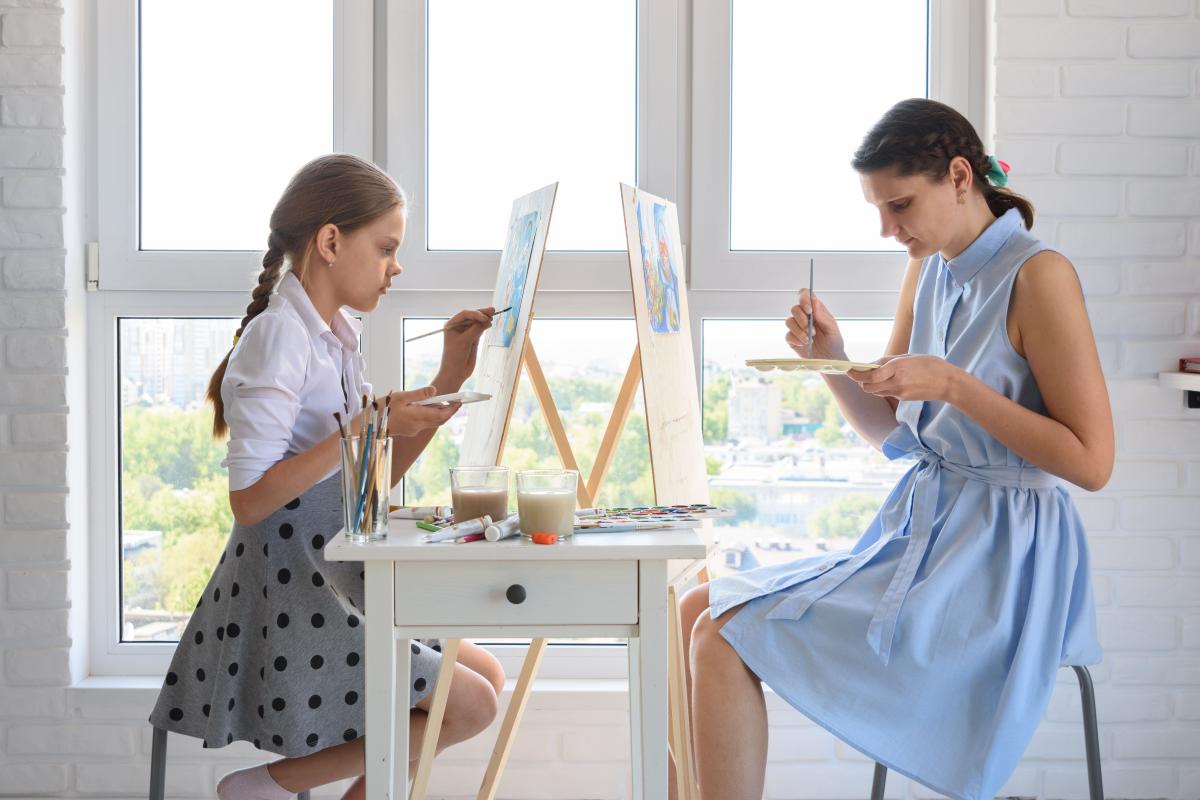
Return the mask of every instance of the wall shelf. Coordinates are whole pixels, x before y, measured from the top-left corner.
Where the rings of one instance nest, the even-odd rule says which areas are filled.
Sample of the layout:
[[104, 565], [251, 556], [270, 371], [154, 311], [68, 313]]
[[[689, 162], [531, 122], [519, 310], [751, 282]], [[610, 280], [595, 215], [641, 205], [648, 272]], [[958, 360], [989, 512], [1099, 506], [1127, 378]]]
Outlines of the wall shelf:
[[1166, 388], [1184, 390], [1187, 408], [1200, 408], [1200, 373], [1194, 373], [1175, 371], [1173, 372], [1161, 372], [1157, 374], [1160, 385]]

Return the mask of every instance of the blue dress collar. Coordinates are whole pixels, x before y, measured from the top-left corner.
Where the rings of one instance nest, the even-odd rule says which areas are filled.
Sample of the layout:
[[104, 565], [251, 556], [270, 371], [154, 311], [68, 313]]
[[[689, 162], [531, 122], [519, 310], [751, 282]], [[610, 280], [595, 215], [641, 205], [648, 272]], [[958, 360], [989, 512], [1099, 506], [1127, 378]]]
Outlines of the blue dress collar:
[[1020, 212], [1014, 208], [1010, 208], [1003, 215], [996, 219], [958, 256], [945, 262], [956, 286], [963, 286], [976, 276], [981, 269], [995, 256], [1022, 223]]

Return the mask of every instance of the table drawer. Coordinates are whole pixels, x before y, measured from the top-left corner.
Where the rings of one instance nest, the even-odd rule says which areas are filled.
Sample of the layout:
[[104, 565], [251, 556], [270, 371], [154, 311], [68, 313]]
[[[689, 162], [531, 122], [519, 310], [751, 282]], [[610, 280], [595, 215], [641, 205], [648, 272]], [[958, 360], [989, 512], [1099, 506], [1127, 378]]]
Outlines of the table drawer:
[[452, 563], [436, 562], [395, 563], [395, 621], [396, 625], [619, 624], [636, 624], [638, 601], [637, 563], [633, 561], [545, 562], [463, 562]]

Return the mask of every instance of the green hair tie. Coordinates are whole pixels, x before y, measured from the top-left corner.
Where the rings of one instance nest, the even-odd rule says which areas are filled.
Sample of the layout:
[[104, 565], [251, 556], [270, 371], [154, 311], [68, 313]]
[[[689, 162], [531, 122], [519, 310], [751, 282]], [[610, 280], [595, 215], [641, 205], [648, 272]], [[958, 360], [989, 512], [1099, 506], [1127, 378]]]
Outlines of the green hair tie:
[[988, 158], [990, 164], [990, 168], [986, 174], [986, 178], [994, 185], [998, 187], [1002, 187], [1006, 185], [1008, 181], [1009, 164], [997, 159], [994, 155], [989, 155]]

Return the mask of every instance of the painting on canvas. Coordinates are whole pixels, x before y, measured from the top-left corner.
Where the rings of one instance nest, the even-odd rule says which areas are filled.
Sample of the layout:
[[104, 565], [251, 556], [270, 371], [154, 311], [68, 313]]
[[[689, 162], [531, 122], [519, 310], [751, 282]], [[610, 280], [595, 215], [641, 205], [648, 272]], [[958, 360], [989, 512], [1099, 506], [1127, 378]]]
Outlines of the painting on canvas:
[[648, 199], [639, 199], [637, 206], [637, 217], [645, 290], [651, 328], [654, 333], [678, 333], [680, 329], [679, 273], [677, 266], [680, 261], [666, 223], [667, 206]]
[[511, 307], [510, 311], [502, 315], [500, 320], [493, 330], [491, 345], [511, 347], [516, 331], [527, 283], [530, 263], [537, 231], [539, 212], [533, 211], [514, 219], [508, 232], [508, 238], [503, 252], [506, 257], [500, 266], [493, 301], [493, 308], [500, 309]]

